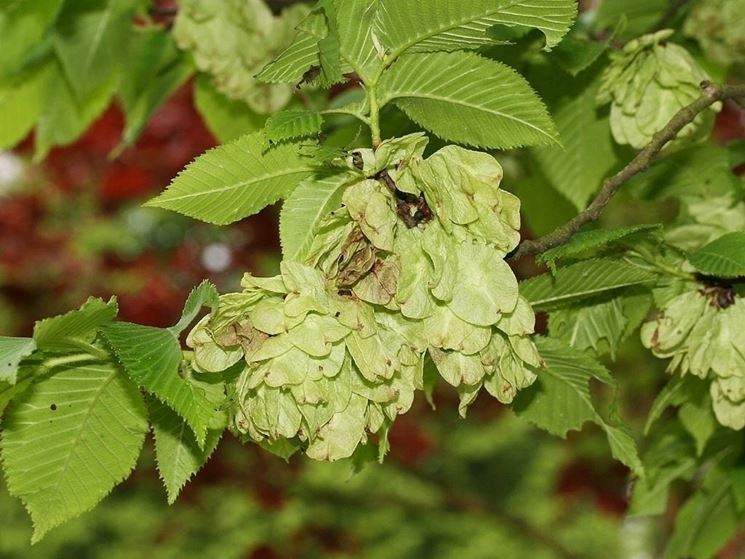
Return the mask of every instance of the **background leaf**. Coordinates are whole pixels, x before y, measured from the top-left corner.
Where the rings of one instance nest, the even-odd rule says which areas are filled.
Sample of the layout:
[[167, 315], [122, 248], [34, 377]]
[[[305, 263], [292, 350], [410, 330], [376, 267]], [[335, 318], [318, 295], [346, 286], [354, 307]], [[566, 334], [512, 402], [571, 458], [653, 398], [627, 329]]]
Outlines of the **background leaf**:
[[618, 158], [610, 131], [608, 115], [599, 115], [595, 107], [596, 81], [575, 92], [551, 106], [551, 113], [561, 138], [562, 145], [534, 148], [531, 152], [546, 177], [550, 179], [553, 186], [579, 210], [584, 209], [591, 198], [600, 188], [602, 182], [618, 164]]
[[131, 19], [133, 14], [134, 0], [65, 0], [62, 10], [56, 22], [54, 34], [54, 46], [73, 90], [77, 97], [83, 98], [89, 95], [119, 72], [127, 54], [127, 45], [132, 27]]
[[673, 533], [665, 550], [664, 559], [709, 559], [719, 550], [740, 527], [744, 514], [738, 510], [733, 492], [729, 471], [721, 467], [715, 467], [708, 472], [701, 487], [683, 506], [677, 516]]
[[6, 2], [0, 10], [0, 35], [3, 39], [3, 45], [0, 51], [0, 77], [16, 73], [25, 65], [30, 55], [38, 49], [40, 44], [44, 42], [44, 37], [48, 34], [49, 28], [53, 23], [63, 3], [58, 0], [36, 0], [32, 2]]
[[737, 178], [733, 173], [728, 150], [718, 146], [706, 144], [690, 147], [669, 155], [656, 162], [645, 172], [631, 179], [624, 187], [637, 197], [654, 200], [674, 196], [705, 194], [709, 196], [732, 194], [740, 195], [742, 187]]
[[584, 423], [588, 421], [594, 422], [605, 431], [614, 457], [624, 463], [637, 475], [643, 475], [643, 467], [637, 453], [635, 443], [627, 427], [614, 418], [606, 420], [597, 411], [590, 395], [589, 382], [592, 377], [605, 382], [613, 382], [607, 370], [587, 355], [571, 348], [562, 342], [551, 338], [536, 337], [535, 341], [541, 355], [545, 362], [545, 367], [539, 371], [538, 380], [529, 388], [519, 392], [512, 406], [517, 415], [558, 436], [565, 437], [568, 431], [581, 429]]
[[41, 161], [53, 147], [68, 144], [76, 140], [108, 106], [118, 84], [118, 75], [111, 74], [97, 87], [83, 96], [75, 93], [58, 60], [54, 59], [48, 63], [50, 75], [46, 88], [47, 94], [36, 130], [34, 161]]
[[125, 113], [126, 122], [119, 150], [133, 144], [158, 107], [180, 87], [192, 73], [193, 69], [186, 56], [177, 49], [170, 34], [158, 29], [144, 29], [135, 34], [130, 41], [130, 53], [123, 68], [126, 78], [121, 81], [119, 94]]
[[0, 80], [0, 123], [0, 150], [13, 147], [27, 135], [34, 125], [42, 112], [47, 95], [47, 86], [50, 75], [49, 65], [42, 65], [14, 79]]
[[264, 126], [267, 117], [254, 112], [243, 102], [230, 99], [215, 89], [209, 77], [205, 74], [200, 74], [195, 81], [194, 98], [195, 106], [212, 134], [222, 143], [226, 143], [236, 139], [246, 134], [258, 131]]

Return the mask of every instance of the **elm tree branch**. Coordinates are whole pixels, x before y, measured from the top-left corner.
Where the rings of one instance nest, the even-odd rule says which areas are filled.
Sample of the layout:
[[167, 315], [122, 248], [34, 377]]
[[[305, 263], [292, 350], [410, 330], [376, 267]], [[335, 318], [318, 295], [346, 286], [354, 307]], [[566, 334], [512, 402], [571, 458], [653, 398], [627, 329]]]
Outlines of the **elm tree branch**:
[[683, 128], [694, 121], [697, 116], [716, 102], [732, 99], [745, 99], [745, 85], [720, 85], [705, 82], [701, 84], [702, 96], [675, 114], [665, 127], [655, 134], [649, 144], [645, 147], [621, 170], [604, 181], [600, 191], [588, 207], [573, 218], [550, 233], [534, 240], [523, 241], [510, 259], [514, 260], [524, 256], [539, 254], [567, 242], [581, 227], [598, 219], [607, 205], [619, 189], [634, 176], [648, 169], [659, 153], [670, 141], [674, 140]]

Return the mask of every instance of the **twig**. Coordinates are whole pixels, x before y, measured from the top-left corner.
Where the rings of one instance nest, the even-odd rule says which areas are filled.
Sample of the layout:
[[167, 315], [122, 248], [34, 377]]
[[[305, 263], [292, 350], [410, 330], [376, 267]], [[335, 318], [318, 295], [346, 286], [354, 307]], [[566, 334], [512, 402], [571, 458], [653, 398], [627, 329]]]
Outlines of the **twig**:
[[537, 239], [523, 241], [509, 260], [514, 260], [527, 255], [539, 254], [564, 243], [583, 226], [598, 219], [606, 206], [621, 187], [634, 176], [648, 169], [655, 158], [670, 141], [674, 140], [683, 128], [694, 121], [697, 116], [716, 102], [730, 99], [745, 98], [745, 85], [720, 85], [702, 82], [702, 96], [675, 114], [665, 127], [655, 134], [649, 144], [645, 147], [619, 172], [605, 180], [599, 193], [589, 206], [565, 224], [560, 226], [550, 233]]

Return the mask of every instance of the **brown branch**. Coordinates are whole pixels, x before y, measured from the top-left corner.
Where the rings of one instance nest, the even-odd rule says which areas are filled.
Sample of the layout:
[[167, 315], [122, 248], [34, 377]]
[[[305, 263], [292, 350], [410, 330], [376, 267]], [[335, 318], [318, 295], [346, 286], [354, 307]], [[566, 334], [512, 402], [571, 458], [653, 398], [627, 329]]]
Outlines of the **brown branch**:
[[550, 233], [537, 239], [523, 241], [516, 252], [509, 259], [514, 260], [524, 256], [539, 254], [567, 242], [573, 234], [586, 224], [596, 221], [617, 191], [629, 180], [636, 175], [648, 169], [656, 157], [669, 141], [674, 140], [683, 128], [694, 121], [697, 116], [716, 102], [730, 99], [745, 98], [745, 85], [720, 85], [702, 82], [702, 96], [675, 114], [665, 127], [655, 134], [649, 144], [645, 147], [619, 172], [604, 181], [601, 189], [589, 206], [564, 225], [560, 226]]

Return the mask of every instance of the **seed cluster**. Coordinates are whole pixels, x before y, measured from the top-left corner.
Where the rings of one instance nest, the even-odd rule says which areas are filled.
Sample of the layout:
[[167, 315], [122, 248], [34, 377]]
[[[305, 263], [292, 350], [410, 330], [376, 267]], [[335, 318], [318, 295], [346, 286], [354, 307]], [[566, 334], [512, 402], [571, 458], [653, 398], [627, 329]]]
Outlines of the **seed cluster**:
[[216, 314], [198, 324], [187, 339], [195, 354], [195, 366], [204, 371], [219, 371], [242, 361], [245, 367], [234, 384], [233, 430], [255, 441], [273, 443], [288, 439], [302, 446], [308, 456], [324, 461], [348, 457], [375, 432], [383, 453], [387, 446], [385, 435], [396, 417], [410, 409], [416, 390], [425, 390], [431, 382], [425, 372], [425, 360], [430, 357], [441, 377], [459, 391], [462, 415], [483, 387], [501, 402], [511, 402], [518, 390], [531, 384], [542, 362], [530, 337], [534, 328], [534, 313], [518, 292], [517, 280], [503, 258], [519, 243], [519, 199], [499, 189], [503, 169], [490, 155], [449, 145], [425, 159], [423, 153], [428, 140], [420, 133], [383, 142], [376, 150], [362, 149], [334, 162], [339, 170], [353, 177], [342, 196], [342, 206], [327, 215], [317, 228], [311, 249], [297, 261], [283, 260], [280, 275], [272, 278], [244, 277], [242, 292], [223, 296]]
[[[622, 51], [612, 54], [612, 61], [603, 74], [601, 87], [598, 92], [598, 103], [603, 104], [611, 103], [610, 120], [612, 134], [618, 143], [627, 144], [640, 149], [649, 143], [655, 133], [662, 129], [680, 109], [697, 99], [701, 94], [700, 84], [710, 78], [683, 47], [665, 41], [673, 34], [673, 30], [663, 30], [656, 33], [643, 36], [628, 43]], [[707, 129], [713, 122], [713, 111], [699, 114], [696, 119], [682, 130], [678, 137], [690, 136], [699, 130]]]

